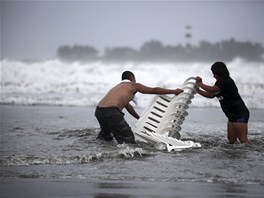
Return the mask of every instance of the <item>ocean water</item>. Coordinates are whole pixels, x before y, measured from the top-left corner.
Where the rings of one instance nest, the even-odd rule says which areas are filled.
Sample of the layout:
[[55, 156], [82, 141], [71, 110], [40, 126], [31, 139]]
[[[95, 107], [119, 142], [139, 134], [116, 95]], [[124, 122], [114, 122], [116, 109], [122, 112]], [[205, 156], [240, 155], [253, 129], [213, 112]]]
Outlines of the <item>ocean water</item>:
[[[96, 140], [96, 136], [99, 131], [99, 126], [94, 116], [95, 107], [98, 101], [108, 89], [120, 81], [120, 75], [125, 70], [130, 70], [134, 72], [138, 82], [151, 86], [180, 87], [186, 78], [199, 75], [204, 78], [204, 82], [213, 84], [214, 80], [210, 70], [211, 63], [157, 64], [103, 64], [99, 62], [95, 63], [83, 64], [76, 63], [68, 64], [55, 60], [30, 64], [16, 61], [9, 61], [5, 60], [1, 62], [1, 114], [0, 165], [1, 195], [5, 197], [36, 197], [36, 193], [41, 197], [186, 197], [263, 197], [264, 175], [264, 124], [263, 97], [264, 83], [262, 79], [264, 63], [247, 63], [237, 59], [227, 64], [232, 76], [237, 83], [240, 93], [250, 110], [249, 137], [252, 145], [228, 144], [226, 134], [226, 120], [216, 100], [209, 100], [196, 95], [192, 101], [180, 133], [183, 140], [190, 140], [201, 143], [202, 147], [170, 152], [158, 150], [152, 145], [143, 143], [118, 145], [114, 142], [107, 143]], [[139, 105], [135, 108], [140, 114], [153, 96], [137, 94]], [[125, 112], [127, 120], [131, 126], [135, 126], [136, 120]]]
[[[29, 106], [1, 105], [1, 157], [0, 164], [1, 168], [0, 177], [6, 197], [16, 197], [13, 193], [17, 192], [17, 197], [21, 196], [34, 197], [34, 192], [38, 189], [45, 194], [56, 191], [51, 183], [56, 181], [55, 186], [64, 186], [60, 191], [69, 194], [74, 192], [78, 195], [85, 190], [87, 197], [109, 197], [173, 197], [182, 193], [183, 197], [197, 196], [202, 197], [232, 196], [237, 197], [262, 197], [264, 192], [264, 158], [263, 154], [264, 146], [264, 112], [260, 110], [252, 110], [251, 114], [249, 138], [252, 142], [251, 146], [239, 144], [231, 145], [227, 143], [226, 132], [226, 119], [219, 108], [192, 108], [188, 109], [189, 114], [182, 126], [181, 136], [183, 140], [191, 140], [201, 143], [202, 147], [172, 152], [157, 150], [154, 146], [140, 142], [135, 145], [118, 145], [114, 142], [108, 143], [96, 140], [96, 136], [99, 131], [98, 124], [94, 116], [94, 107], [44, 106]], [[135, 120], [126, 113], [126, 118], [131, 125], [135, 125]], [[79, 184], [79, 191], [70, 188]], [[12, 185], [18, 186], [17, 191], [12, 190]], [[137, 109], [139, 113], [143, 109]]]
[[[55, 59], [41, 62], [32, 63], [28, 63], [17, 61], [1, 60], [1, 104], [14, 104], [31, 105], [35, 104], [62, 105], [72, 105], [85, 106], [96, 105], [98, 101], [111, 87], [120, 82], [122, 72], [126, 70], [131, 70], [135, 74], [137, 82], [150, 86], [159, 86], [169, 88], [181, 87], [185, 79], [194, 76], [201, 76], [205, 83], [213, 85], [215, 81], [209, 67], [214, 63], [131, 63], [116, 63], [108, 64], [100, 62], [81, 64], [77, 62], [73, 63], [65, 63]], [[264, 73], [264, 63], [245, 62], [240, 59], [236, 59], [231, 62], [226, 63], [230, 71], [232, 77], [236, 82], [242, 97], [249, 108], [260, 109], [264, 109], [264, 83], [263, 79]], [[206, 107], [211, 106], [218, 107], [219, 104], [215, 101], [200, 97], [196, 97], [191, 106], [202, 107]], [[149, 102], [152, 96], [147, 95], [137, 94], [138, 101], [138, 105], [144, 108]]]

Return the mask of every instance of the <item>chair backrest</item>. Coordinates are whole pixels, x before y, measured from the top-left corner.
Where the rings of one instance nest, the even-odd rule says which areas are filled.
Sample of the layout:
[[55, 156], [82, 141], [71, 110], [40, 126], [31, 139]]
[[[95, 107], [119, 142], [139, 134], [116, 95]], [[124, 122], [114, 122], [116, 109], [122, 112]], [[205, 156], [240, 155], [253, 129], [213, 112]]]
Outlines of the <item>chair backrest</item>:
[[[186, 79], [182, 86], [183, 92], [176, 96], [160, 95], [154, 96], [154, 97], [146, 109], [142, 113], [140, 117], [133, 130], [135, 134], [147, 132], [156, 133], [164, 135], [178, 139], [180, 139], [180, 134], [179, 132], [184, 121], [186, 116], [188, 115], [187, 109], [188, 109], [192, 99], [193, 99], [196, 92], [197, 85], [196, 85], [194, 76]], [[140, 137], [137, 138], [140, 140]]]

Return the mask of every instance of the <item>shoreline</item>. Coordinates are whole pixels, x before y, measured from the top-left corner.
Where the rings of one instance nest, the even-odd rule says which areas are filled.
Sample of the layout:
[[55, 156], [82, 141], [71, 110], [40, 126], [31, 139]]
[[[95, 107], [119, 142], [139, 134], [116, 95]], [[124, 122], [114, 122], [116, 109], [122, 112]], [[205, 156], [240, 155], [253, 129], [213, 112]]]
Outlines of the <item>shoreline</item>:
[[[75, 113], [79, 111], [82, 113], [85, 111], [89, 112], [93, 117], [93, 114], [96, 108], [96, 106], [92, 105], [85, 106], [71, 105], [47, 105], [41, 104], [33, 105], [13, 104], [0, 104], [1, 113], [3, 108], [12, 108], [38, 109], [55, 109], [62, 110], [59, 112], [63, 113], [63, 111], [71, 110]], [[202, 110], [206, 111], [208, 110], [212, 110], [213, 112], [222, 113], [224, 118], [225, 118], [225, 116], [220, 107], [212, 106], [204, 107], [194, 106], [190, 106], [187, 110], [188, 114], [187, 119], [191, 116], [193, 112], [198, 112], [202, 114], [203, 114]], [[258, 108], [250, 108], [249, 111], [253, 113], [250, 114], [250, 121], [251, 119], [252, 118], [256, 119], [256, 116], [260, 116], [264, 119], [264, 109]], [[135, 109], [140, 115], [144, 109], [145, 108], [139, 107], [135, 107]], [[128, 118], [129, 120], [133, 119], [126, 110], [122, 111], [125, 113], [125, 118]]]

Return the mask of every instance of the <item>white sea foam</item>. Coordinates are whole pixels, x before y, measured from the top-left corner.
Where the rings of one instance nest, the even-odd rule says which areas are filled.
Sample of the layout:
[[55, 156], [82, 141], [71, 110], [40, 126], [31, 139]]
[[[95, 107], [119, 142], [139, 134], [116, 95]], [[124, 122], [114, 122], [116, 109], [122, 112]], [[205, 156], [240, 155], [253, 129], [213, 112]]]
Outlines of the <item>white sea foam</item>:
[[[137, 81], [148, 86], [159, 86], [169, 88], [181, 87], [185, 79], [192, 76], [201, 76], [206, 84], [214, 84], [215, 80], [210, 70], [211, 63], [138, 63], [126, 63], [120, 64], [116, 63], [108, 64], [102, 62], [98, 62], [83, 64], [77, 62], [73, 63], [65, 63], [58, 60], [50, 60], [42, 62], [32, 63], [28, 63], [17, 61], [1, 60], [1, 103], [14, 104], [24, 104], [28, 105], [39, 104], [62, 105], [96, 105], [98, 101], [111, 87], [120, 82], [121, 73], [125, 70], [130, 70], [134, 72]], [[264, 73], [264, 63], [245, 62], [239, 58], [227, 63], [231, 75], [236, 82], [242, 97], [249, 108], [264, 108], [264, 83], [263, 79]], [[220, 106], [215, 99], [211, 100], [196, 95], [191, 105], [200, 107], [211, 106]], [[153, 96], [137, 94], [138, 103], [141, 108], [147, 105]]]

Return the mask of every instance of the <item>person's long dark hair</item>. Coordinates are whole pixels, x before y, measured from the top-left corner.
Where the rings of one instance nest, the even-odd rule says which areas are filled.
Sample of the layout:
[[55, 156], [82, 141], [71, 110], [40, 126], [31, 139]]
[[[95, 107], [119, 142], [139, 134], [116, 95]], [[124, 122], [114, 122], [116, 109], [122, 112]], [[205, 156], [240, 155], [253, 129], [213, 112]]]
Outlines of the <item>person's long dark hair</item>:
[[230, 78], [230, 75], [228, 70], [225, 64], [226, 63], [220, 62], [215, 62], [211, 67], [211, 69], [214, 75], [217, 75], [219, 78], [226, 79]]

